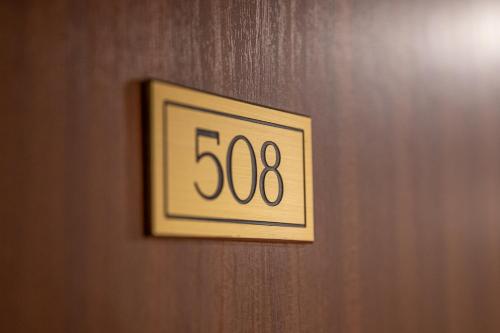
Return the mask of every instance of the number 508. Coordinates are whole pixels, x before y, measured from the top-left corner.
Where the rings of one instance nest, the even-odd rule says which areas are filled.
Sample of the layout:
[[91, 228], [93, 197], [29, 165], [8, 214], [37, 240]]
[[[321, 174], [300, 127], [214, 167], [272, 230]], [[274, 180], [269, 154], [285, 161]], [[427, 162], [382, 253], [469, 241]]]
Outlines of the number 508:
[[[228, 146], [226, 156], [226, 162], [227, 182], [231, 193], [235, 200], [241, 204], [247, 204], [252, 200], [255, 194], [257, 185], [257, 168], [255, 152], [251, 143], [244, 135], [238, 135], [233, 137]], [[267, 205], [272, 206], [278, 205], [282, 201], [284, 189], [282, 176], [278, 170], [281, 160], [281, 154], [277, 144], [271, 141], [267, 141], [262, 144], [260, 151], [260, 157], [263, 164], [264, 168], [259, 177], [259, 187], [262, 198]], [[250, 192], [246, 198], [239, 197], [235, 190], [233, 181], [232, 160], [233, 150], [236, 143], [241, 140], [247, 144], [251, 160], [251, 168], [252, 172]], [[216, 155], [208, 151], [200, 152], [199, 147], [199, 137], [206, 137], [215, 139], [218, 146], [220, 142], [219, 137], [220, 132], [197, 128], [195, 138], [195, 158], [197, 163], [206, 158], [211, 159], [214, 163], [217, 169], [218, 176], [217, 181], [217, 186], [214, 192], [208, 194], [202, 191], [197, 182], [194, 182], [194, 186], [199, 195], [208, 200], [213, 200], [217, 198], [222, 191], [224, 183], [224, 175], [222, 165]], [[265, 188], [265, 181], [266, 175], [271, 172], [275, 173], [278, 181], [278, 194], [274, 201], [269, 200]], [[275, 150], [276, 158], [273, 165], [269, 165], [266, 159], [266, 151], [269, 146]]]

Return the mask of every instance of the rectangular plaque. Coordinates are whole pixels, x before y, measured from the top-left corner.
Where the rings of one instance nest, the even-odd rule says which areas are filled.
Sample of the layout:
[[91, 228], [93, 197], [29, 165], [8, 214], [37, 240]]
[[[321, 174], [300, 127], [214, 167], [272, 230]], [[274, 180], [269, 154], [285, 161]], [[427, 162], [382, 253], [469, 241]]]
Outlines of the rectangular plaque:
[[249, 103], [159, 81], [150, 81], [149, 86], [149, 117], [150, 139], [149, 145], [150, 167], [150, 201], [151, 233], [157, 236], [208, 237], [309, 241], [314, 241], [312, 162], [311, 139], [311, 118], [304, 116]]

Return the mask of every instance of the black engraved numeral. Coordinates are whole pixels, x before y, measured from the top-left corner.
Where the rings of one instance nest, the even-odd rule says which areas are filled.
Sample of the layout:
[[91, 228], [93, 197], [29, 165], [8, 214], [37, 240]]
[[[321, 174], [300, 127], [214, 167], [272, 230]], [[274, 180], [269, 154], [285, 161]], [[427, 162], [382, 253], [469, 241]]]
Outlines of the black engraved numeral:
[[222, 166], [220, 162], [215, 155], [211, 152], [204, 152], [200, 154], [199, 149], [199, 137], [203, 136], [215, 139], [217, 140], [217, 145], [219, 145], [219, 132], [202, 129], [196, 128], [195, 156], [197, 164], [201, 159], [205, 158], [211, 158], [214, 162], [217, 168], [218, 174], [218, 180], [217, 187], [213, 193], [214, 194], [205, 194], [200, 188], [197, 182], [193, 183], [198, 193], [204, 198], [208, 200], [212, 200], [218, 197], [222, 191], [223, 187], [223, 173]]
[[[255, 193], [256, 189], [257, 168], [256, 163], [256, 159], [254, 151], [252, 146], [249, 140], [245, 136], [239, 135], [232, 139], [228, 147], [227, 154], [227, 164], [226, 162], [227, 170], [227, 175], [228, 185], [231, 192], [234, 198], [241, 204], [246, 204], [251, 201]], [[240, 140], [244, 141], [247, 144], [249, 151], [251, 159], [251, 166], [252, 170], [251, 185], [250, 191], [247, 197], [243, 199], [238, 196], [234, 188], [233, 178], [232, 171], [232, 161], [234, 145]]]
[[[226, 157], [226, 166], [228, 186], [232, 195], [239, 204], [248, 204], [253, 198], [255, 194], [257, 185], [257, 166], [255, 152], [251, 143], [244, 135], [237, 135], [231, 141], [228, 146]], [[271, 141], [266, 141], [262, 146], [260, 152], [261, 160], [264, 166], [263, 170], [259, 177], [259, 187], [263, 201], [270, 206], [276, 206], [282, 201], [284, 192], [284, 184], [282, 176], [278, 169], [281, 162], [281, 153], [277, 144]], [[232, 159], [234, 147], [238, 141], [242, 141], [247, 144], [251, 160], [251, 184], [249, 194], [244, 198], [239, 197], [234, 188]], [[195, 136], [195, 157], [197, 164], [204, 158], [208, 158], [213, 161], [217, 169], [217, 186], [212, 194], [208, 194], [200, 189], [198, 182], [194, 181], [194, 186], [199, 195], [208, 200], [214, 200], [221, 194], [224, 182], [223, 168], [218, 158], [214, 153], [207, 151], [199, 153], [199, 141], [200, 137], [214, 138], [219, 146], [220, 142], [219, 132], [205, 129], [197, 128]], [[278, 183], [278, 194], [274, 200], [270, 200], [267, 195], [265, 185], [266, 177], [270, 172], [276, 175]], [[274, 163], [271, 166], [266, 159], [266, 153], [268, 146], [274, 149], [276, 158]]]
[[[274, 142], [270, 141], [266, 141], [261, 148], [261, 158], [262, 162], [265, 166], [260, 176], [259, 183], [261, 195], [266, 204], [270, 206], [274, 206], [278, 205], [281, 201], [283, 197], [284, 188], [283, 184], [283, 180], [281, 175], [277, 168], [279, 167], [281, 160], [281, 155], [280, 151], [278, 147]], [[269, 200], [265, 190], [265, 183], [266, 175], [270, 172], [275, 172], [278, 182], [278, 193], [277, 198], [273, 201]], [[273, 165], [269, 165], [266, 158], [266, 150], [269, 146], [273, 147], [275, 151], [275, 162]]]

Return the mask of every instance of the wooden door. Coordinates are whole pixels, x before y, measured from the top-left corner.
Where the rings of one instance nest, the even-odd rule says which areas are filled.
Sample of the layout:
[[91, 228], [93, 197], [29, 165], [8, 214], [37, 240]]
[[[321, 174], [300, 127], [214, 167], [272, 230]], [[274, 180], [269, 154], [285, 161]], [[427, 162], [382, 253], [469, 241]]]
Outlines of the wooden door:
[[[192, 1], [4, 1], [0, 5], [0, 58], [2, 78], [0, 82], [0, 332], [500, 332], [500, 84], [499, 9], [493, 2], [379, 0], [245, 1], [206, 0]], [[140, 82], [153, 77], [260, 104], [310, 115], [313, 123], [316, 241], [312, 244], [157, 238], [144, 236], [144, 152]]]

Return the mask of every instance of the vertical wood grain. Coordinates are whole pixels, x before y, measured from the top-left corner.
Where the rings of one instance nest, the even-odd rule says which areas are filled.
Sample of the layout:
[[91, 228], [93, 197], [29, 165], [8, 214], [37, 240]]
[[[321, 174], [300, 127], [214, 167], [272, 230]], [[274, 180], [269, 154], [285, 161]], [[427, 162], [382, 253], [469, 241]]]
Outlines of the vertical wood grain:
[[[496, 332], [500, 330], [500, 87], [500, 50], [490, 43], [481, 25], [500, 26], [498, 5], [485, 0], [471, 2], [390, 0], [234, 1], [219, 0], [201, 1], [5, 1], [0, 4], [0, 136], [0, 332]], [[316, 242], [303, 244], [153, 238], [144, 236], [144, 198], [142, 120], [140, 83], [150, 76], [236, 98], [310, 115], [313, 120]]]

